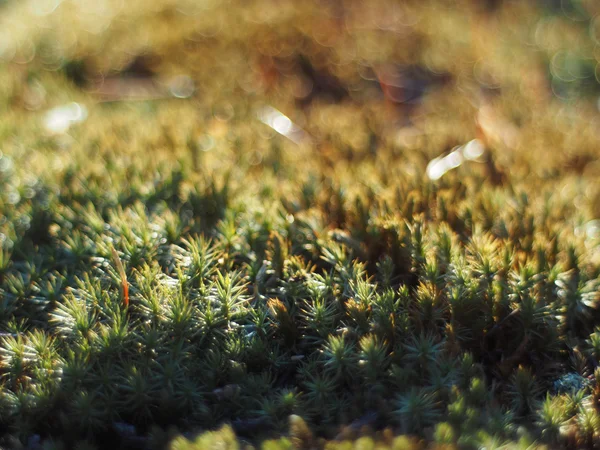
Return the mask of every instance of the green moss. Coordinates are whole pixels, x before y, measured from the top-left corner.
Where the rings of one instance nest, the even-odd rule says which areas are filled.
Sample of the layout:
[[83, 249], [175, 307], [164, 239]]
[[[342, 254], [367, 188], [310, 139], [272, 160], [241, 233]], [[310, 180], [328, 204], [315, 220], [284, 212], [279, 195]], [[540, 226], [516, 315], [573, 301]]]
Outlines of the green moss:
[[[0, 153], [0, 423], [2, 447], [93, 448], [278, 448], [335, 449], [597, 447], [600, 441], [600, 201], [597, 124], [598, 10], [594, 2], [565, 2], [560, 12], [534, 2], [429, 1], [305, 2], [163, 0], [151, 3], [107, 0], [102, 8], [66, 1], [54, 8], [25, 2], [5, 2], [0, 21]], [[77, 117], [56, 117], [61, 111], [77, 112]]]

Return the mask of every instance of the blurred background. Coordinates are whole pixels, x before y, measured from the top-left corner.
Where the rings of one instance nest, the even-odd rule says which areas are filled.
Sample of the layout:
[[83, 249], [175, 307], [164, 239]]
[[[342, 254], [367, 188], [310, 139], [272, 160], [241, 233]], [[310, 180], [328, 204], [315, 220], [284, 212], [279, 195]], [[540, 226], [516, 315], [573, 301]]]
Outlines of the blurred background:
[[[161, 111], [150, 129], [142, 129], [147, 136], [169, 128], [172, 146], [190, 144], [205, 150], [218, 147], [223, 139], [229, 148], [258, 144], [275, 134], [287, 137], [291, 148], [309, 147], [326, 156], [333, 147], [332, 165], [347, 157], [373, 154], [384, 148], [418, 154], [413, 171], [427, 168], [427, 175], [435, 180], [464, 161], [478, 159], [486, 150], [495, 156], [488, 168], [490, 179], [500, 184], [507, 170], [518, 177], [548, 178], [557, 172], [596, 176], [600, 97], [600, 3], [593, 0], [405, 0], [309, 0], [300, 2], [287, 0], [1, 0], [0, 5], [0, 89], [2, 93], [0, 136], [26, 154], [31, 148], [72, 146], [73, 139], [93, 136], [104, 142], [118, 126], [129, 127], [150, 111]], [[453, 159], [435, 160], [459, 148]], [[258, 165], [261, 151], [248, 157]], [[86, 121], [88, 131], [72, 131]], [[107, 114], [112, 114], [110, 127], [105, 126]], [[472, 143], [468, 149], [456, 147]]]

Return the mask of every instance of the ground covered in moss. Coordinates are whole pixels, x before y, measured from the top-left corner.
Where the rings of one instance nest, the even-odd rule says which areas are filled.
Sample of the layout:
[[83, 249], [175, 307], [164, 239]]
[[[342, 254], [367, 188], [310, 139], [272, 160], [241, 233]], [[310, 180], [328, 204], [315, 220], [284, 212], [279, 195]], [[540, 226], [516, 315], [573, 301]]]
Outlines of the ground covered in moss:
[[418, 1], [164, 0], [156, 1], [0, 1], [0, 276], [0, 445], [4, 448], [284, 449], [553, 448], [595, 448], [600, 446], [600, 117], [600, 6], [592, 1], [545, 2], [444, 0]]

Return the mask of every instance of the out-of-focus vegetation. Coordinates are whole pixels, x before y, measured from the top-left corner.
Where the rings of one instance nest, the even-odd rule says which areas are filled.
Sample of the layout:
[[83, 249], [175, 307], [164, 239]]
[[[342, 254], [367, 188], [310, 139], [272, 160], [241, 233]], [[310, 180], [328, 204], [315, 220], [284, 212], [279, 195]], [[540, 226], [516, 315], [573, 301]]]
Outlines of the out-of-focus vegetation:
[[1, 446], [12, 448], [319, 448], [336, 449], [596, 447], [600, 445], [600, 139], [600, 3], [593, 1], [430, 0], [426, 1], [156, 0], [6, 0], [0, 3], [0, 387]]

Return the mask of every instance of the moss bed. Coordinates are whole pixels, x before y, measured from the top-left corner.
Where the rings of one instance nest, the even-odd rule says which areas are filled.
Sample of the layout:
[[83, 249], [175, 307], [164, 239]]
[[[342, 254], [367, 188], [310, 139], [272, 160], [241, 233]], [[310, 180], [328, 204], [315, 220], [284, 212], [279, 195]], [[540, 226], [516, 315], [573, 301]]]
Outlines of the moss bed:
[[0, 447], [5, 448], [267, 449], [592, 448], [600, 447], [600, 116], [599, 112], [600, 3], [582, 0], [551, 2], [441, 0], [421, 1], [162, 0], [46, 1], [0, 1], [0, 280]]

